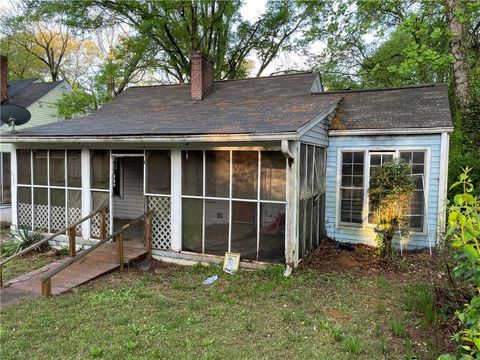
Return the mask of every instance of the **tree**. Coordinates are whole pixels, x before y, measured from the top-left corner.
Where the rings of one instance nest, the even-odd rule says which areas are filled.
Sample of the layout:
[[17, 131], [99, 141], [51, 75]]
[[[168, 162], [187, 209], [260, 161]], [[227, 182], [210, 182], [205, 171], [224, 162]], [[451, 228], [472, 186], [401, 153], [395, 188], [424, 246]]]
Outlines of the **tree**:
[[190, 54], [198, 50], [208, 54], [215, 63], [214, 74], [215, 79], [237, 78], [245, 76], [245, 63], [249, 55], [256, 54], [259, 61], [259, 69], [256, 76], [260, 76], [271, 61], [284, 49], [293, 46], [295, 33], [306, 26], [313, 13], [318, 7], [298, 3], [292, 0], [272, 1], [268, 3], [267, 10], [257, 21], [253, 22], [242, 19], [240, 13], [240, 1], [201, 0], [179, 1], [143, 1], [137, 0], [117, 2], [106, 0], [73, 1], [67, 0], [24, 0], [30, 16], [56, 16], [62, 19], [63, 23], [81, 30], [97, 29], [115, 21], [127, 24], [139, 37], [149, 39], [156, 47], [159, 68], [180, 83], [188, 81], [190, 74]]
[[18, 80], [36, 78], [44, 78], [48, 73], [48, 69], [45, 64], [26, 50], [16, 42], [14, 38], [8, 36], [0, 39], [0, 53], [10, 59], [8, 66], [8, 80]]
[[394, 235], [399, 232], [404, 233], [409, 232], [404, 225], [404, 219], [411, 201], [415, 188], [413, 179], [411, 175], [409, 165], [402, 159], [389, 161], [380, 166], [373, 169], [370, 178], [370, 186], [368, 191], [371, 211], [373, 211], [376, 219], [376, 224], [375, 231], [377, 234], [381, 248], [381, 253], [384, 258], [390, 259], [392, 255], [392, 244]]

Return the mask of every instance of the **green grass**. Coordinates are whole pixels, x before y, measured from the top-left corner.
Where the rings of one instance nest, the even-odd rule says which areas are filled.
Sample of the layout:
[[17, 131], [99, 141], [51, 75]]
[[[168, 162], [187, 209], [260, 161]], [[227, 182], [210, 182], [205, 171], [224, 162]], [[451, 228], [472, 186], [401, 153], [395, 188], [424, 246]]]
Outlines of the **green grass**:
[[42, 267], [56, 260], [56, 258], [52, 256], [49, 256], [44, 253], [34, 252], [28, 255], [19, 257], [19, 258], [12, 260], [5, 265], [2, 270], [2, 278], [4, 282], [20, 275], [24, 274]]
[[[402, 306], [405, 283], [393, 279], [369, 277], [356, 277], [347, 273], [318, 274], [307, 270], [296, 271], [286, 280], [275, 267], [259, 272], [243, 271], [233, 276], [220, 273], [218, 267], [205, 268], [196, 266], [161, 275], [142, 275], [134, 272], [113, 274], [104, 281], [98, 281], [67, 294], [51, 298], [39, 298], [6, 308], [0, 312], [1, 360], [25, 358], [34, 359], [81, 359], [88, 358], [115, 359], [221, 359], [225, 358], [240, 359], [402, 359], [414, 352], [418, 359], [434, 358], [430, 349], [405, 347], [403, 339], [395, 342], [388, 338], [391, 317], [401, 319], [405, 327], [416, 326], [416, 317]], [[216, 272], [221, 278], [211, 286], [203, 286], [200, 281]], [[378, 308], [385, 309], [390, 317], [379, 314]], [[378, 335], [382, 330], [385, 336]]]

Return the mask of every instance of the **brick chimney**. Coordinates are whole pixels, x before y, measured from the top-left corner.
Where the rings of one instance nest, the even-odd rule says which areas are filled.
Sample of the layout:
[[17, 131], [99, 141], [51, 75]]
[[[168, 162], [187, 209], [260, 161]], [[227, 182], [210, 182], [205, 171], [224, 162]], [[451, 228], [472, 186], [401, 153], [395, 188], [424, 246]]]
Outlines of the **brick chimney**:
[[213, 85], [213, 69], [211, 60], [205, 55], [200, 52], [193, 52], [191, 58], [191, 99], [197, 101], [201, 101], [208, 93], [212, 89]]
[[0, 103], [2, 103], [8, 99], [8, 90], [7, 86], [8, 78], [8, 61], [7, 57], [2, 55], [1, 57], [0, 55], [0, 68], [1, 66], [0, 73]]

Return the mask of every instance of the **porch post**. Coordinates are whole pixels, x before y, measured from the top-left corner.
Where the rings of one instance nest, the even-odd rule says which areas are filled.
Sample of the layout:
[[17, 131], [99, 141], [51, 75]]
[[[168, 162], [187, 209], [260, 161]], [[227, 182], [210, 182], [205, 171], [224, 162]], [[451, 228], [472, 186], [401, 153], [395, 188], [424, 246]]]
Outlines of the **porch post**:
[[171, 154], [171, 250], [179, 252], [182, 247], [182, 219], [181, 182], [181, 149], [172, 149]]
[[[82, 149], [81, 152], [82, 189], [82, 217], [87, 216], [91, 211], [91, 205], [90, 182], [90, 149]], [[90, 237], [90, 221], [89, 220], [82, 222], [82, 238], [87, 241]]]
[[18, 226], [17, 211], [18, 206], [17, 201], [18, 201], [17, 194], [17, 155], [16, 151], [17, 149], [13, 143], [11, 146], [11, 203], [11, 228], [15, 229]]
[[287, 214], [286, 225], [285, 248], [286, 264], [292, 267], [298, 266], [298, 223], [299, 179], [299, 164], [298, 162], [299, 142], [289, 142], [289, 150], [292, 158], [287, 158], [286, 187]]

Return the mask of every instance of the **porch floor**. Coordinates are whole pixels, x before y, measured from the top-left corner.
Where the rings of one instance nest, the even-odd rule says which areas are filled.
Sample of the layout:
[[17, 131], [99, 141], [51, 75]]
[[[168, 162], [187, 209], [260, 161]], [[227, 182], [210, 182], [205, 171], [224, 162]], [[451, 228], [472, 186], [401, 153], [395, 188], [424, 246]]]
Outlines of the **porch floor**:
[[[60, 294], [89, 281], [99, 276], [117, 269], [120, 265], [116, 261], [116, 244], [107, 242], [96, 249], [92, 252], [73, 264], [52, 277], [51, 289], [52, 295]], [[58, 267], [71, 258], [67, 257], [36, 270], [13, 279], [6, 282], [0, 294], [2, 306], [6, 305], [3, 300], [9, 298], [9, 293], [22, 293], [36, 295], [41, 295], [41, 278], [45, 273]], [[127, 265], [147, 255], [148, 251], [140, 242], [134, 241], [124, 242], [124, 258]]]

